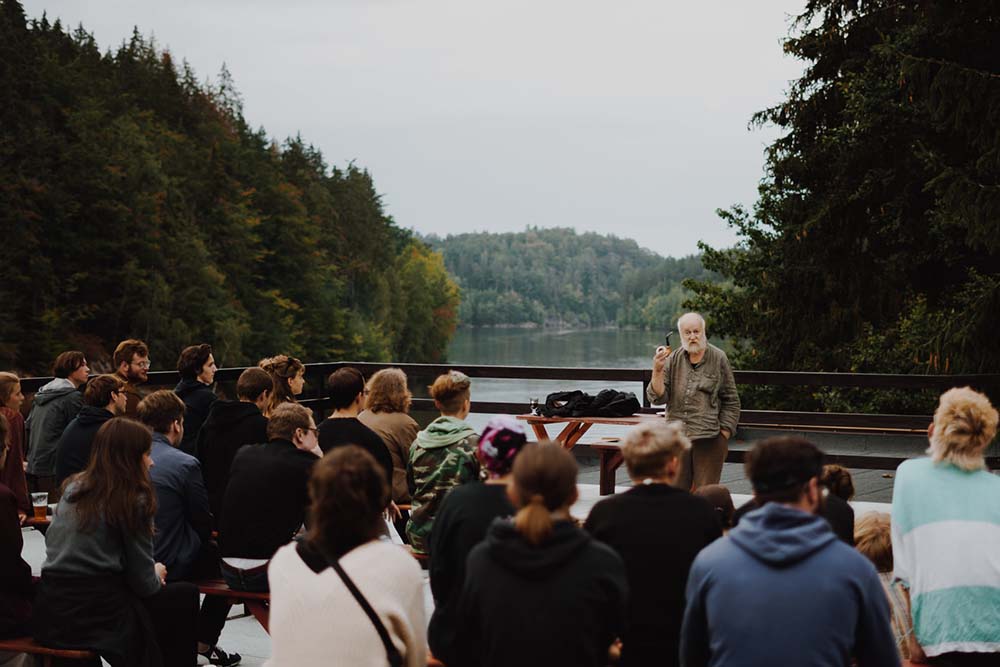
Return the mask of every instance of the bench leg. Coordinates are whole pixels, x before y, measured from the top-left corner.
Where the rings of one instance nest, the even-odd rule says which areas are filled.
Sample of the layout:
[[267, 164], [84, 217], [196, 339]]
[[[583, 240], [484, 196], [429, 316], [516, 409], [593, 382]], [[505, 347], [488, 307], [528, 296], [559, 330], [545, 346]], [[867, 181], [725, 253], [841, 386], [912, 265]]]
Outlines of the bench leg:
[[616, 472], [623, 462], [623, 456], [620, 450], [612, 451], [600, 450], [600, 464], [599, 491], [601, 496], [610, 495], [614, 493]]
[[269, 609], [268, 604], [260, 600], [250, 600], [245, 602], [246, 607], [250, 612], [258, 621], [265, 631], [265, 632], [269, 632]]

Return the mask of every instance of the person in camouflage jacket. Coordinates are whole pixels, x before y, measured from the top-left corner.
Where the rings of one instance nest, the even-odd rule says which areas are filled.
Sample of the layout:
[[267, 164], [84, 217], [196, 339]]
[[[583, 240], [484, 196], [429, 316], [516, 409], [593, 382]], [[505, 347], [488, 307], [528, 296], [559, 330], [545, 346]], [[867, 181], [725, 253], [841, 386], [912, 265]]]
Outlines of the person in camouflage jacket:
[[411, 496], [411, 511], [406, 530], [413, 551], [422, 554], [429, 554], [429, 540], [435, 515], [448, 491], [452, 488], [479, 478], [479, 464], [475, 454], [478, 438], [473, 428], [464, 421], [470, 410], [470, 379], [458, 371], [450, 371], [438, 377], [430, 388], [430, 393], [442, 415], [417, 434], [417, 438], [411, 447], [407, 470], [407, 480]]

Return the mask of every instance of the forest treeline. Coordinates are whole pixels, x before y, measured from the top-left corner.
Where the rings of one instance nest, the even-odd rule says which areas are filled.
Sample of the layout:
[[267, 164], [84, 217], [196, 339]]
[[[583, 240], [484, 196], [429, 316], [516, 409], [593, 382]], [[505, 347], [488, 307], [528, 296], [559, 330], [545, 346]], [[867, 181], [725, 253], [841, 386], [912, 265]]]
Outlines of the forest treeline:
[[27, 21], [19, 1], [0, 0], [0, 268], [0, 368], [43, 374], [58, 351], [77, 347], [95, 361], [111, 351], [118, 340], [135, 335], [149, 342], [154, 368], [171, 368], [184, 344], [211, 342], [220, 365], [239, 366], [276, 353], [289, 353], [311, 361], [337, 359], [432, 361], [442, 359], [456, 322], [459, 294], [439, 255], [386, 215], [370, 173], [358, 167], [330, 168], [319, 151], [297, 137], [280, 143], [245, 121], [239, 94], [225, 68], [215, 83], [200, 82], [191, 68], [137, 33], [115, 50], [102, 53], [91, 34], [80, 28], [72, 31], [46, 19]]
[[573, 229], [528, 227], [524, 232], [494, 233], [483, 232], [424, 238], [430, 245], [442, 253], [446, 267], [460, 284], [462, 292], [459, 321], [462, 326], [541, 326], [594, 327], [611, 325], [663, 329], [671, 325], [683, 311], [683, 302], [692, 294], [681, 285], [684, 279], [713, 282], [718, 276], [703, 268], [700, 257], [664, 258], [628, 239], [593, 233], [577, 233]]

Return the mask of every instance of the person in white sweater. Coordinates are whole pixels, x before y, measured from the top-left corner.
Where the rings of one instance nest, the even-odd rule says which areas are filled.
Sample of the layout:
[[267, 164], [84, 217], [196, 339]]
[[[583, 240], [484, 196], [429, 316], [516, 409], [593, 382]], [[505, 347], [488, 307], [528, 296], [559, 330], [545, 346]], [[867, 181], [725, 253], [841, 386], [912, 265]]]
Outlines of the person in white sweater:
[[[378, 539], [383, 522], [382, 511], [389, 501], [389, 487], [382, 468], [368, 452], [353, 445], [334, 449], [315, 466], [309, 483], [311, 526], [305, 539], [280, 548], [269, 563], [271, 658], [264, 664], [268, 667], [300, 667], [340, 665], [383, 667], [396, 664], [411, 667], [423, 667], [427, 660], [426, 628], [422, 576], [418, 564], [406, 551], [390, 542]], [[350, 590], [348, 580], [356, 587], [358, 596]], [[374, 613], [370, 617], [365, 605]]]

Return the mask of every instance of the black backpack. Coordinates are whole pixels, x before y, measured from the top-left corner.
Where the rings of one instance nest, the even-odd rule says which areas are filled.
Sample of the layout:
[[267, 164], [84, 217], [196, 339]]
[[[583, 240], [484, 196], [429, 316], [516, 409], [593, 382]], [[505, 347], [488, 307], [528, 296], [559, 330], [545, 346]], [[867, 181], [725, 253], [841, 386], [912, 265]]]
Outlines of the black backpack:
[[640, 404], [634, 393], [605, 389], [594, 397], [579, 390], [550, 393], [546, 398], [545, 404], [540, 410], [542, 415], [548, 417], [626, 417], [631, 416], [640, 410]]

